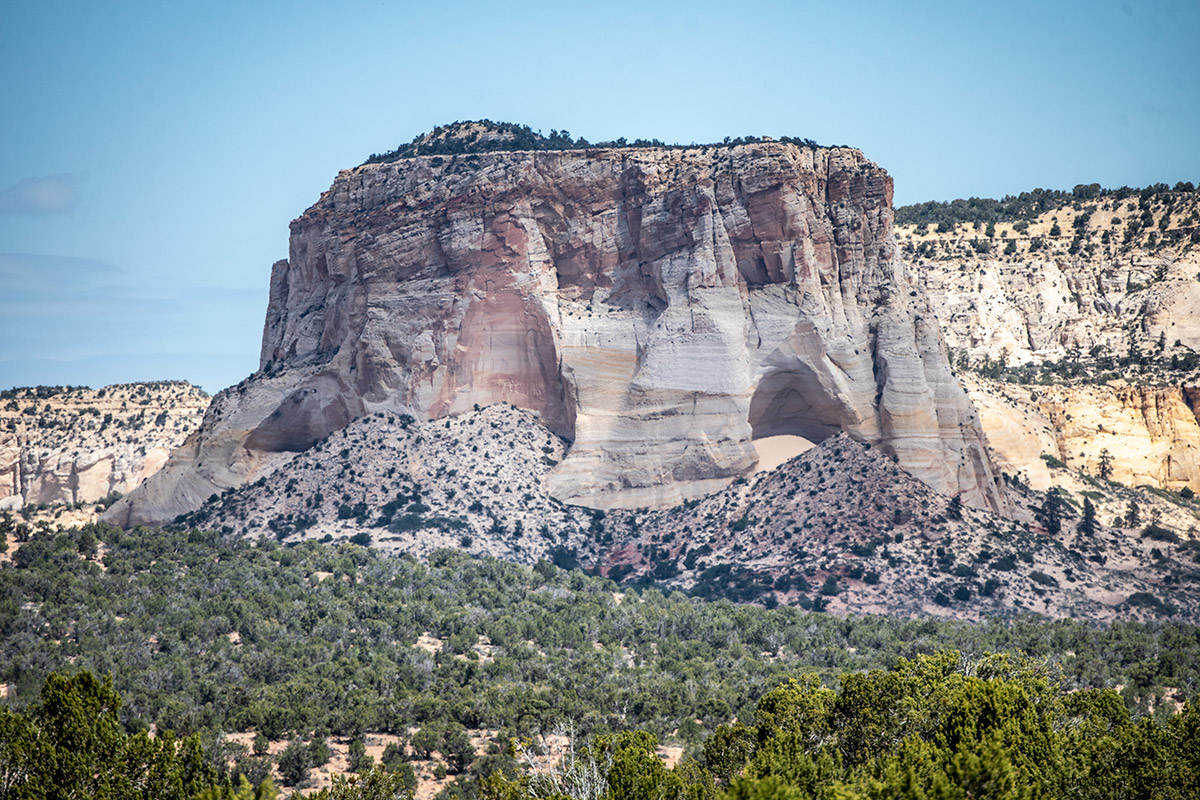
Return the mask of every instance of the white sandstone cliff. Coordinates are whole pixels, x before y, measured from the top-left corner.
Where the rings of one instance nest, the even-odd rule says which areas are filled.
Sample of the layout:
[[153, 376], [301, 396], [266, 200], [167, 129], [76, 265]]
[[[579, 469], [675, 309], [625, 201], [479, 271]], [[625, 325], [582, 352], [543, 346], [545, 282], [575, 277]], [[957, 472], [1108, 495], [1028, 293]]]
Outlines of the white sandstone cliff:
[[201, 390], [187, 383], [165, 382], [145, 384], [120, 384], [99, 389], [43, 387], [6, 390], [0, 398], [0, 508], [18, 508], [25, 505], [93, 503], [114, 493], [128, 493], [163, 466], [169, 454], [198, 426], [209, 399]]
[[549, 491], [563, 501], [598, 507], [665, 507], [718, 489], [755, 468], [753, 438], [792, 433], [817, 441], [841, 431], [880, 447], [934, 489], [998, 511], [1006, 505], [989, 463], [975, 411], [949, 370], [942, 333], [924, 295], [898, 258], [892, 235], [891, 178], [856, 150], [761, 143], [730, 147], [599, 149], [416, 157], [343, 171], [319, 201], [293, 224], [289, 260], [274, 265], [259, 374], [217, 396], [203, 425], [160, 474], [110, 513], [122, 524], [164, 521], [198, 506], [209, 494], [240, 485], [360, 416], [385, 409], [431, 420], [502, 400], [535, 411], [551, 429], [573, 443], [565, 459], [546, 479]]
[[[983, 225], [960, 224], [942, 232], [909, 224], [896, 228], [902, 251], [938, 312], [954, 360], [963, 371], [964, 385], [978, 410], [998, 467], [1011, 474], [1023, 474], [1036, 489], [1048, 489], [1053, 477], [1041, 455], [1053, 456], [1074, 469], [1097, 475], [1102, 450], [1111, 455], [1111, 478], [1124, 485], [1200, 491], [1200, 428], [1196, 416], [1200, 328], [1200, 193], [1159, 191], [1145, 197], [1100, 197], [1042, 212], [1023, 231], [1011, 222], [996, 223], [989, 237]], [[1005, 382], [978, 377], [978, 372], [1006, 373], [1013, 381]], [[1013, 368], [1053, 364], [1053, 368], [1019, 374]]]

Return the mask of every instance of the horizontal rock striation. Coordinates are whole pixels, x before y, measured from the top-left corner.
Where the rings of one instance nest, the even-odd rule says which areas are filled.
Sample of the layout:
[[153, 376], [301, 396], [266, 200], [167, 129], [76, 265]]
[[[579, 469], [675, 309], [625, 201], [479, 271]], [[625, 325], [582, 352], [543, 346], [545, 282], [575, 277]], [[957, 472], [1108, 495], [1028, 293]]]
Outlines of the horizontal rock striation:
[[343, 171], [317, 203], [292, 224], [289, 258], [273, 267], [259, 374], [218, 396], [202, 428], [145, 488], [114, 510], [112, 519], [128, 524], [161, 521], [196, 507], [208, 494], [241, 484], [355, 419], [376, 411], [404, 411], [424, 420], [456, 415], [479, 405], [505, 401], [536, 412], [550, 429], [572, 443], [566, 458], [546, 477], [548, 491], [563, 501], [596, 507], [664, 507], [720, 489], [755, 466], [754, 438], [793, 433], [817, 442], [841, 431], [881, 448], [932, 488], [999, 511], [1006, 503], [991, 471], [975, 411], [950, 372], [940, 328], [921, 291], [898, 260], [892, 239], [891, 178], [856, 150], [765, 142], [731, 147], [597, 149], [417, 157]]

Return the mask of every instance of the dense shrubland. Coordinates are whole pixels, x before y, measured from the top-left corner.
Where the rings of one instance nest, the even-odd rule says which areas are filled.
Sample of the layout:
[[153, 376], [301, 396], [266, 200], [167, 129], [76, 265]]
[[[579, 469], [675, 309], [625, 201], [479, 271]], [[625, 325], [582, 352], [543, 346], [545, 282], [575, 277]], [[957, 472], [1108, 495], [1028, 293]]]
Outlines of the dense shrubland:
[[804, 798], [995, 798], [1192, 798], [1200, 795], [1200, 709], [1190, 704], [1163, 724], [1151, 718], [1136, 720], [1113, 690], [1087, 690], [1071, 693], [1039, 664], [1002, 655], [969, 660], [951, 651], [899, 663], [891, 670], [843, 675], [836, 690], [825, 686], [814, 676], [805, 676], [768, 691], [759, 700], [752, 716], [718, 729], [704, 744], [702, 757], [669, 770], [654, 756], [655, 738], [641, 731], [596, 739], [560, 769], [514, 777], [494, 773], [483, 781], [488, 800], [561, 797], [643, 799], [800, 800]]
[[[86, 798], [93, 800], [166, 800], [177, 798], [196, 800], [274, 800], [278, 795], [269, 776], [252, 784], [245, 774], [214, 763], [195, 734], [179, 741], [170, 729], [150, 735], [144, 730], [131, 733], [121, 719], [122, 697], [114, 690], [110, 676], [100, 680], [86, 670], [72, 675], [49, 674], [35, 703], [19, 713], [0, 706], [0, 798], [19, 800]], [[331, 787], [313, 795], [313, 800], [388, 800], [412, 795], [400, 772], [366, 766], [359, 778], [335, 778]]]
[[[750, 715], [722, 726], [671, 769], [660, 760], [657, 735], [643, 730], [600, 733], [539, 750], [529, 738], [509, 740], [508, 755], [475, 781], [454, 783], [442, 794], [491, 800], [695, 800], [911, 798], [1147, 798], [1181, 800], [1200, 794], [1200, 708], [1190, 702], [1166, 718], [1135, 717], [1113, 689], [1070, 690], [1044, 662], [998, 654], [972, 659], [947, 651], [898, 661], [892, 669], [842, 674], [833, 689], [811, 673], [779, 683], [760, 697]], [[277, 795], [268, 777], [254, 786], [247, 777], [212, 765], [194, 735], [178, 743], [171, 732], [129, 734], [119, 722], [120, 699], [110, 683], [83, 671], [72, 677], [50, 675], [36, 704], [22, 714], [0, 709], [0, 797], [189, 798], [196, 800], [270, 800]], [[411, 796], [413, 785], [400, 770], [360, 762], [355, 777], [337, 777], [330, 788], [313, 795], [320, 800], [381, 800]], [[285, 783], [297, 783], [288, 759], [306, 770], [311, 751], [294, 741], [279, 759]]]
[[[409, 557], [386, 558], [365, 547], [311, 542], [288, 548], [270, 539], [253, 542], [202, 531], [120, 530], [93, 525], [62, 533], [35, 533], [0, 571], [0, 680], [10, 685], [10, 704], [19, 709], [34, 704], [49, 672], [85, 669], [112, 676], [125, 698], [121, 726], [132, 735], [150, 729], [200, 735], [215, 767], [237, 757], [242, 774], [260, 780], [266, 773], [262, 758], [229, 750], [219, 732], [254, 730], [272, 739], [290, 737], [314, 747], [328, 735], [353, 739], [371, 731], [410, 737], [413, 747], [442, 753], [463, 791], [472, 791], [477, 779], [515, 764], [502, 750], [511, 737], [530, 737], [568, 720], [581, 736], [610, 735], [636, 728], [695, 750], [706, 734], [733, 719], [750, 720], [761, 692], [802, 672], [831, 687], [844, 675], [946, 648], [972, 653], [1019, 650], [1053, 663], [1064, 689], [1124, 685], [1118, 704], [1138, 716], [1167, 714], [1174, 699], [1195, 696], [1200, 680], [1200, 630], [1183, 624], [1120, 624], [1105, 628], [1032, 618], [976, 624], [869, 617], [840, 619], [790, 608], [767, 609], [665, 594], [653, 588], [620, 592], [613, 582], [559, 569], [543, 561], [533, 569], [443, 550], [424, 565]], [[492, 731], [495, 744], [489, 754], [463, 746], [465, 729]], [[438, 649], [415, 647], [424, 633], [436, 638]]]

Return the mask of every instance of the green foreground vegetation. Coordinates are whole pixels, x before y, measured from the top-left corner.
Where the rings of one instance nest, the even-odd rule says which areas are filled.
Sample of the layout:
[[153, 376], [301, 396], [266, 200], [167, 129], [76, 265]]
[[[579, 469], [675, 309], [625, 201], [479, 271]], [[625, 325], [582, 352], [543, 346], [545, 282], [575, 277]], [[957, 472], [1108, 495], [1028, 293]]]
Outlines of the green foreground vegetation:
[[1200, 796], [1200, 709], [1190, 704], [1162, 725], [1149, 718], [1136, 722], [1114, 691], [1088, 690], [1068, 694], [1040, 665], [1002, 655], [967, 661], [955, 652], [900, 661], [894, 669], [844, 675], [837, 691], [823, 686], [813, 675], [790, 681], [762, 695], [750, 722], [722, 726], [704, 744], [701, 761], [685, 761], [670, 771], [655, 756], [655, 737], [642, 731], [598, 738], [562, 768], [512, 779], [497, 773], [484, 780], [485, 796], [492, 800], [589, 796], [575, 789], [598, 783], [602, 792], [589, 795], [625, 800], [680, 799], [766, 800], [922, 798], [1020, 800], [1027, 798], [1192, 798]]
[[[37, 702], [22, 714], [0, 707], [0, 798], [19, 800], [54, 800], [70, 798], [105, 800], [190, 798], [194, 800], [274, 800], [278, 795], [269, 777], [253, 786], [244, 774], [231, 775], [208, 760], [197, 735], [178, 741], [170, 730], [152, 737], [143, 730], [131, 735], [120, 722], [121, 696], [113, 689], [111, 677], [101, 681], [85, 670], [73, 676], [49, 675]], [[372, 768], [359, 780], [334, 779], [333, 786], [311, 796], [316, 800], [377, 800], [411, 796], [401, 776], [380, 768]]]
[[[979, 624], [880, 617], [837, 618], [792, 608], [769, 609], [629, 588], [543, 563], [524, 567], [443, 550], [425, 564], [349, 544], [253, 542], [208, 532], [91, 527], [32, 535], [0, 570], [0, 681], [10, 686], [0, 753], [42, 720], [51, 673], [109, 675], [125, 701], [107, 713], [137, 753], [173, 732], [191, 743], [177, 749], [183, 764], [202, 763], [221, 792], [256, 791], [276, 757], [231, 746], [221, 734], [244, 730], [293, 741], [290, 774], [299, 786], [329, 736], [357, 742], [367, 732], [395, 734], [424, 756], [437, 750], [452, 776], [451, 795], [552, 796], [517, 773], [520, 755], [508, 747], [568, 723], [600, 764], [638, 761], [652, 739], [685, 747], [684, 763], [670, 777], [685, 793], [729, 791], [733, 797], [786, 796], [792, 784], [805, 796], [874, 796], [897, 769], [922, 788], [903, 796], [947, 797], [936, 775], [976, 759], [1016, 771], [1019, 793], [969, 796], [1099, 796], [1030, 781], [1020, 736], [1053, 734], [1036, 758], [1057, 776], [1071, 773], [1077, 737], [1097, 737], [1094, 747], [1130, 747], [1184, 763], [1171, 738], [1196, 715], [1173, 715], [1174, 701], [1197, 697], [1200, 681], [1200, 628], [1175, 623], [1122, 623], [1104, 627], [1030, 617]], [[369, 757], [353, 765], [367, 777], [341, 792], [407, 791], [413, 773], [400, 754], [372, 772]], [[776, 686], [803, 675], [799, 688], [777, 690], [805, 705], [803, 730], [778, 723], [789, 745], [761, 722]], [[851, 721], [843, 699], [851, 687], [869, 697], [879, 719], [854, 721], [873, 744], [847, 744]], [[996, 724], [975, 721], [976, 739], [953, 727], [941, 710], [959, 703], [984, 703]], [[646, 795], [614, 783], [607, 797], [673, 796], [662, 784]], [[991, 652], [1022, 652], [1039, 664], [982, 658]], [[485, 731], [493, 744], [484, 752], [472, 748], [466, 731]], [[137, 796], [186, 796], [200, 785], [181, 776], [181, 791]], [[947, 650], [968, 654], [922, 661], [922, 655]], [[437, 647], [417, 647], [422, 633], [438, 639]], [[81, 796], [4, 792], [1, 797]], [[779, 772], [779, 750], [796, 767]], [[1121, 685], [1121, 693], [1080, 691]], [[745, 762], [747, 777], [728, 783]], [[900, 668], [864, 678], [866, 670]], [[734, 718], [755, 725], [727, 727]]]
[[[922, 798], [1020, 800], [1028, 798], [1157, 798], [1183, 800], [1200, 795], [1200, 709], [1190, 703], [1162, 723], [1149, 716], [1136, 721], [1115, 691], [1100, 689], [1067, 693], [1040, 663], [998, 655], [972, 661], [953, 651], [899, 661], [894, 669], [842, 675], [837, 691], [824, 686], [811, 674], [771, 689], [758, 700], [751, 722], [723, 725], [705, 741], [701, 753], [669, 769], [658, 756], [658, 737], [640, 729], [596, 736], [581, 744], [560, 746], [539, 769], [522, 770], [516, 762], [488, 773], [479, 784], [455, 785], [453, 794], [481, 795], [486, 800], [765, 800]], [[51, 674], [42, 690], [40, 702], [23, 714], [0, 709], [0, 796], [16, 798], [191, 798], [195, 800], [272, 800], [278, 795], [268, 777], [254, 787], [244, 774], [232, 776], [208, 762], [195, 735], [178, 743], [170, 732], [155, 737], [124, 732], [117, 715], [122, 702], [110, 683], [83, 671], [71, 678]], [[368, 765], [361, 777], [335, 779], [332, 787], [313, 794], [317, 800], [386, 800], [412, 796], [412, 785], [401, 772]], [[533, 767], [539, 755], [528, 741], [512, 740], [508, 752]]]

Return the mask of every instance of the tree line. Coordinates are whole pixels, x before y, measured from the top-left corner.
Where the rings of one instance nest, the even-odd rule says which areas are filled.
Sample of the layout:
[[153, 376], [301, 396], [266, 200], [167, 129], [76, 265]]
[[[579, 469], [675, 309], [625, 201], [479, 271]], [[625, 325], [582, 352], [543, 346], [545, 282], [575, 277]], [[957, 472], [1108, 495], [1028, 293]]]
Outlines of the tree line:
[[768, 141], [777, 141], [813, 148], [821, 146], [811, 139], [784, 136], [776, 140], [756, 136], [726, 137], [719, 143], [682, 145], [677, 143], [669, 144], [655, 138], [650, 139], [638, 138], [630, 140], [624, 137], [593, 143], [582, 137], [573, 138], [568, 130], [552, 130], [547, 136], [524, 125], [483, 119], [476, 123], [488, 129], [492, 136], [481, 137], [478, 131], [466, 128], [474, 123], [457, 122], [434, 128], [430, 133], [417, 135], [411, 142], [381, 154], [371, 154], [363, 164], [384, 163], [420, 156], [438, 156], [508, 151], [553, 151], [601, 148], [663, 148], [728, 147]]
[[1168, 193], [1191, 193], [1197, 191], [1194, 183], [1179, 181], [1172, 187], [1164, 183], [1156, 183], [1140, 189], [1124, 186], [1113, 189], [1103, 188], [1098, 184], [1078, 184], [1070, 191], [1037, 188], [1014, 195], [1007, 195], [999, 199], [973, 197], [948, 201], [930, 201], [897, 207], [895, 211], [895, 224], [900, 225], [933, 225], [942, 230], [956, 224], [992, 224], [1004, 222], [1030, 222], [1045, 213], [1065, 206], [1080, 207], [1088, 201], [1102, 198], [1120, 201], [1133, 197], [1145, 202]]

